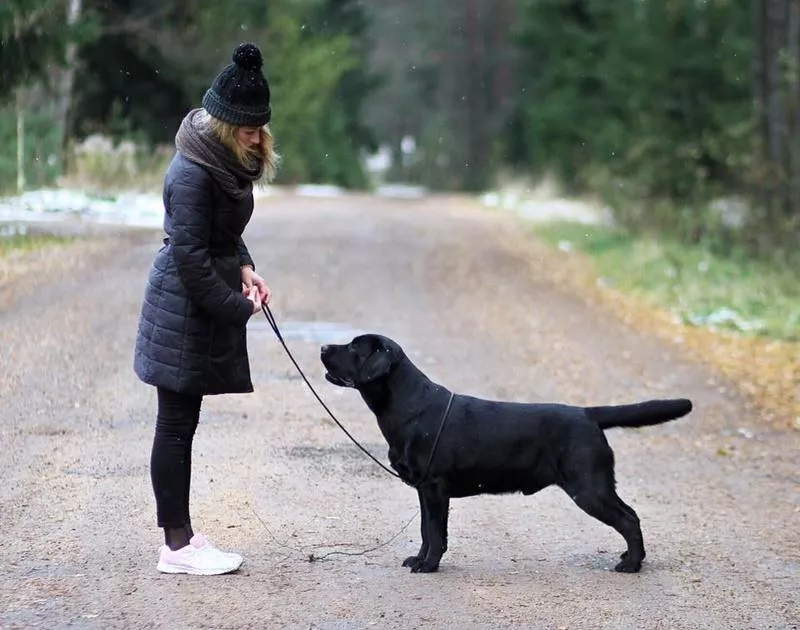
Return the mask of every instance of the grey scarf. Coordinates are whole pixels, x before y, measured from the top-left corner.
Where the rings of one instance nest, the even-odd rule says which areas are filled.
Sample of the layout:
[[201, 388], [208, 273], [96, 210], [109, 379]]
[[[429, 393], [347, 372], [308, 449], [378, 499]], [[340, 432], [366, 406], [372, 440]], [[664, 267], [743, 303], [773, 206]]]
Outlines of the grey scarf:
[[228, 195], [238, 200], [252, 193], [253, 183], [262, 177], [265, 165], [259, 160], [254, 162], [252, 169], [242, 165], [231, 150], [223, 145], [211, 129], [208, 115], [201, 107], [192, 110], [185, 116], [175, 137], [176, 148], [188, 159], [205, 167], [215, 180]]

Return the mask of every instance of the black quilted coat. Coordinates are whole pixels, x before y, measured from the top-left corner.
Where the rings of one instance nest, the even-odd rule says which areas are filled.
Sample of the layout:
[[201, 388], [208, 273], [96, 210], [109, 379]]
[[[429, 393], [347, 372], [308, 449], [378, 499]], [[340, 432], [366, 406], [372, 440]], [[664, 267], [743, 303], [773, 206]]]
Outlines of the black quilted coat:
[[241, 236], [253, 212], [253, 195], [237, 200], [227, 195], [203, 168], [177, 152], [165, 175], [163, 196], [165, 208], [164, 228], [167, 235], [150, 269], [139, 323], [135, 348], [134, 369], [139, 378], [146, 383], [180, 393], [208, 394], [253, 392], [246, 343], [246, 325], [252, 313], [252, 304], [241, 292], [240, 266], [253, 263]]

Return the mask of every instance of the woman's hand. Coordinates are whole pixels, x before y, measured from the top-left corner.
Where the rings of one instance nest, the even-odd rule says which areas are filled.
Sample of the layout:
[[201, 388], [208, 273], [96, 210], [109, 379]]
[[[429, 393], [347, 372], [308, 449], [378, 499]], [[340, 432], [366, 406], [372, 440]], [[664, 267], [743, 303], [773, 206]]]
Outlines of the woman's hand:
[[245, 287], [249, 289], [255, 287], [259, 294], [260, 302], [266, 305], [269, 304], [271, 297], [271, 292], [269, 288], [262, 277], [255, 273], [255, 271], [248, 265], [241, 267], [241, 280]]
[[257, 314], [261, 310], [262, 306], [262, 302], [259, 291], [256, 286], [250, 287], [243, 287], [243, 293], [246, 298], [252, 302], [252, 314]]

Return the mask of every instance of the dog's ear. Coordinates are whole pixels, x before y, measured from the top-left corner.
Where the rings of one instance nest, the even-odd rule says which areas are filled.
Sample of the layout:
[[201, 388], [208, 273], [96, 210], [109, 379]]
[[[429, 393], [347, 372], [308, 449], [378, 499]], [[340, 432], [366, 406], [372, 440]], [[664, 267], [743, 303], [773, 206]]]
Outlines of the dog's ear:
[[363, 364], [359, 372], [359, 382], [366, 383], [385, 376], [390, 372], [392, 364], [392, 356], [390, 351], [384, 348], [380, 348], [369, 355]]

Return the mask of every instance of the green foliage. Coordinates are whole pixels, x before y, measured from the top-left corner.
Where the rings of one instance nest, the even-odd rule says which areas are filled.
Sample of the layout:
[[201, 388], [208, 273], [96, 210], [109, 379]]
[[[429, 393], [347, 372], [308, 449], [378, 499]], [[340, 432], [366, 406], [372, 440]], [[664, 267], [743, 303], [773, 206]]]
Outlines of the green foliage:
[[17, 86], [45, 76], [50, 63], [62, 60], [67, 34], [65, 23], [64, 3], [57, 0], [4, 0], [0, 5], [0, 100], [7, 100]]
[[748, 6], [723, 0], [699, 3], [692, 0], [526, 0], [519, 40], [530, 80], [515, 117], [515, 136], [508, 141], [517, 160], [538, 170], [554, 169], [572, 190], [613, 193], [620, 219], [636, 225], [643, 207], [635, 208], [632, 218], [624, 215], [625, 201], [669, 200], [678, 204], [698, 204], [718, 194], [743, 191], [753, 154], [753, 117], [750, 82], [754, 42]]
[[322, 134], [326, 140], [329, 154], [334, 161], [331, 181], [347, 187], [363, 188], [368, 185], [366, 174], [363, 169], [361, 159], [363, 151], [374, 152], [378, 147], [373, 131], [364, 123], [363, 106], [379, 83], [378, 78], [368, 69], [371, 46], [367, 37], [368, 21], [360, 0], [324, 0], [312, 15], [310, 27], [312, 36], [319, 38], [347, 37], [347, 56], [350, 62], [343, 71], [334, 93], [328, 104], [330, 115], [323, 118]]
[[364, 179], [360, 166], [357, 139], [348, 137], [348, 114], [337, 101], [340, 85], [349, 72], [358, 68], [358, 58], [352, 47], [352, 40], [345, 34], [314, 34], [305, 22], [313, 3], [282, 0], [271, 5], [269, 30], [264, 47], [266, 59], [273, 60], [268, 69], [274, 104], [272, 128], [284, 159], [280, 180], [290, 182], [304, 181], [327, 182], [348, 186], [363, 185]]
[[[134, 132], [138, 142], [171, 144], [180, 121], [189, 109], [200, 106], [202, 95], [223, 66], [230, 63], [232, 50], [243, 40], [252, 40], [261, 46], [273, 101], [272, 129], [284, 162], [279, 174], [281, 181], [325, 181], [349, 187], [364, 187], [366, 180], [361, 165], [361, 151], [374, 143], [361, 121], [360, 106], [370, 87], [365, 60], [363, 12], [355, 0], [277, 0], [268, 4], [260, 0], [243, 0], [234, 4], [223, 0], [175, 0], [169, 3], [147, 0], [132, 4], [125, 0], [88, 0], [88, 12], [104, 26], [102, 36], [81, 48], [82, 68], [76, 82], [76, 103], [72, 125], [79, 138], [95, 131], [129, 139]], [[130, 131], [118, 127], [121, 120]]]
[[175, 131], [190, 102], [186, 92], [186, 82], [180, 71], [168, 60], [171, 47], [183, 43], [179, 33], [174, 33], [171, 39], [165, 37], [167, 30], [177, 28], [182, 2], [160, 3], [153, 0], [141, 0], [133, 4], [127, 0], [85, 0], [85, 14], [98, 25], [98, 36], [80, 47], [79, 60], [75, 81], [73, 109], [71, 113], [71, 134], [79, 139], [94, 133], [108, 134], [118, 139], [129, 138], [128, 131], [135, 130], [136, 141], [166, 142]]
[[[61, 139], [60, 130], [52, 124], [53, 116], [52, 107], [45, 107], [25, 112], [25, 153], [28, 158], [25, 162], [25, 172], [26, 180], [30, 185], [41, 187], [52, 184], [59, 173], [60, 165], [57, 160]], [[16, 158], [17, 140], [17, 119], [14, 105], [2, 105], [0, 109], [0, 193], [11, 192], [15, 189], [17, 168]]]

